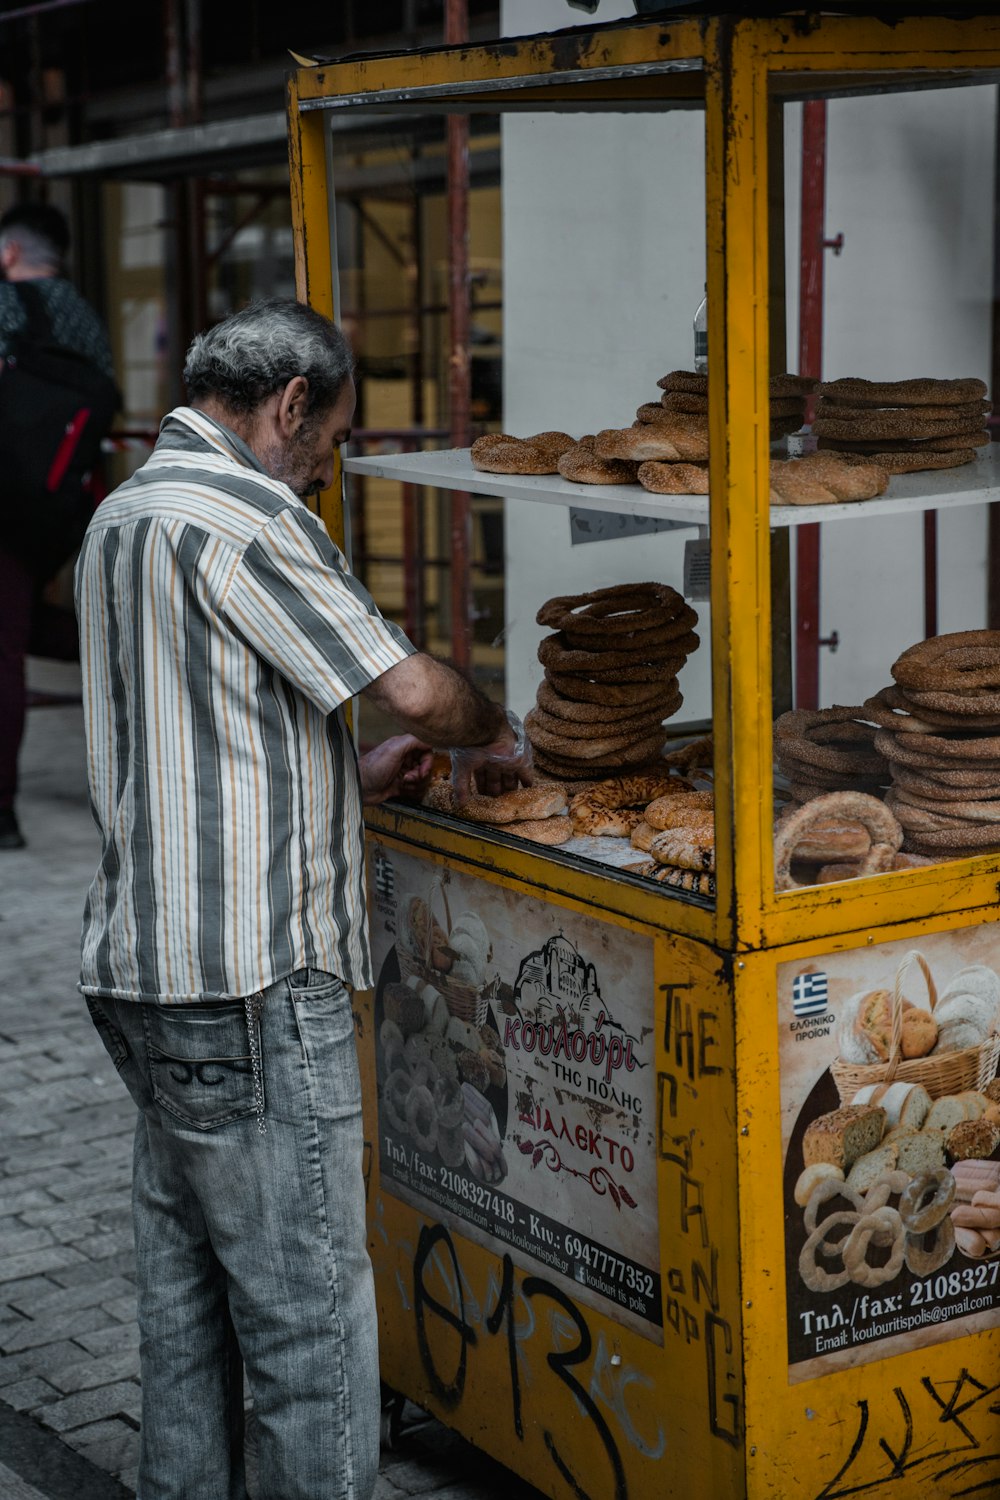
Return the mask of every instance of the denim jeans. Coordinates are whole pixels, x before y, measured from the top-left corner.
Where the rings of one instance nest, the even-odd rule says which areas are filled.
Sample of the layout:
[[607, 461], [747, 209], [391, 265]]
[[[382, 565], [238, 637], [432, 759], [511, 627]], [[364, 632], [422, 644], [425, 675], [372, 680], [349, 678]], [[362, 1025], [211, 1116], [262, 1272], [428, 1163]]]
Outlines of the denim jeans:
[[104, 998], [88, 1000], [96, 1028], [139, 1109], [134, 1146], [133, 1198], [143, 1403], [138, 1493], [142, 1500], [244, 1500], [242, 1364], [252, 1393], [259, 1432], [259, 1500], [368, 1500], [377, 1478], [380, 1415], [376, 1316], [372, 1271], [366, 1248], [360, 1082], [349, 993], [335, 976], [302, 970], [268, 989], [250, 1012], [244, 1002], [166, 1007]]

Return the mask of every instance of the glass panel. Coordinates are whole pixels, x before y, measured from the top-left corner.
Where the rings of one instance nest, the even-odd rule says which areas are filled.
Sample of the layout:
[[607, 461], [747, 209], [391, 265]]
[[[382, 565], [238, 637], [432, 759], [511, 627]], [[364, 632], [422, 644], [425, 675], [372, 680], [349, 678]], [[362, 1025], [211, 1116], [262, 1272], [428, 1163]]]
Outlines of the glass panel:
[[[991, 622], [995, 617], [988, 501], [998, 498], [988, 397], [994, 366], [994, 184], [997, 98], [994, 86], [966, 86], [785, 105], [785, 157], [788, 361], [802, 372], [821, 376], [811, 424], [792, 443], [820, 473], [791, 465], [771, 475], [782, 508], [772, 507], [774, 521], [790, 527], [794, 587], [788, 611], [775, 613], [776, 646], [788, 634], [794, 692], [775, 703], [778, 888], [837, 881], [1000, 849], [1000, 701]], [[833, 791], [838, 801], [811, 804]]]
[[[467, 665], [477, 683], [527, 721], [540, 784], [507, 813], [499, 832], [542, 844], [557, 854], [658, 881], [685, 900], [714, 900], [706, 376], [695, 368], [695, 320], [705, 295], [704, 118], [700, 112], [525, 113], [470, 120], [469, 262], [471, 301], [469, 439], [514, 436], [522, 447], [453, 447], [464, 418], [451, 402], [446, 120], [425, 116], [387, 134], [333, 135], [342, 318], [359, 353], [359, 426], [346, 457], [355, 568], [379, 602], [426, 649], [463, 660], [454, 627], [459, 568], [450, 548], [463, 483], [470, 497], [472, 636]], [[495, 808], [454, 808], [440, 786], [432, 793], [433, 810], [494, 829]], [[362, 704], [361, 739], [372, 743], [390, 728]], [[648, 190], [651, 161], [657, 162], [657, 192]]]

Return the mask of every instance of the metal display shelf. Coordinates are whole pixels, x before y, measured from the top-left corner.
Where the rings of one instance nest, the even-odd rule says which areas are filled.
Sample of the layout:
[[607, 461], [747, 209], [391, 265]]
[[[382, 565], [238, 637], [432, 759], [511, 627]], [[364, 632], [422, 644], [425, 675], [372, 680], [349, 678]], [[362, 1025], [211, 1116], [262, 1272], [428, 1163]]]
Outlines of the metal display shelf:
[[[708, 526], [709, 505], [707, 496], [667, 496], [654, 494], [637, 485], [600, 486], [572, 483], [556, 475], [503, 475], [486, 473], [473, 467], [466, 448], [430, 452], [394, 453], [343, 460], [344, 470], [349, 473], [415, 484], [569, 506], [603, 512], [667, 519], [681, 525]], [[845, 519], [947, 509], [1000, 500], [1000, 456], [992, 446], [983, 449], [973, 462], [960, 468], [892, 477], [886, 494], [873, 501], [809, 506], [772, 506], [769, 517], [774, 528]]]

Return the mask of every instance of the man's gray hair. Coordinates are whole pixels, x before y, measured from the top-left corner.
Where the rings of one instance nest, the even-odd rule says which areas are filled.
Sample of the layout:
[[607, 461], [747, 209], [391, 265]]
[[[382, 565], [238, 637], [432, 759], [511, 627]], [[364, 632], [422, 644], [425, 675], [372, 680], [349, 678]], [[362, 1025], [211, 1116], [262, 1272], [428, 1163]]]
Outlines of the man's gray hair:
[[353, 368], [353, 356], [344, 335], [328, 318], [294, 299], [276, 298], [254, 302], [209, 330], [196, 336], [188, 349], [183, 375], [190, 401], [216, 397], [230, 412], [249, 415], [297, 375], [307, 380], [306, 416], [332, 408]]

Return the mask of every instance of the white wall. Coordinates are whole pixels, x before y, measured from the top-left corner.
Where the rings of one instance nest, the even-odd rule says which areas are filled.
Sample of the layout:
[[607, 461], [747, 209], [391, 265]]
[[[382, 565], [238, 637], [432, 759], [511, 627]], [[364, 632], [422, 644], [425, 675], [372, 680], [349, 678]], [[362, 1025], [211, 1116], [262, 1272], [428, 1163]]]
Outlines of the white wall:
[[[828, 238], [844, 233], [843, 252], [825, 256], [824, 375], [828, 380], [853, 375], [881, 381], [924, 375], [990, 379], [994, 159], [997, 90], [986, 86], [833, 101], [828, 104], [826, 225]], [[898, 653], [924, 635], [922, 516], [827, 524], [821, 534], [821, 635], [840, 634], [838, 653], [821, 652], [820, 703], [855, 703], [890, 680], [888, 669]], [[981, 628], [986, 622], [986, 507], [970, 507], [939, 514], [939, 631]], [[798, 345], [797, 315], [801, 107], [786, 109], [789, 350], [793, 359]]]
[[[578, 436], [601, 428], [630, 425], [641, 402], [659, 399], [656, 380], [670, 368], [689, 367], [693, 351], [692, 319], [704, 289], [703, 116], [698, 113], [507, 115], [503, 125], [505, 430], [521, 435], [554, 427]], [[509, 705], [522, 713], [533, 704], [541, 673], [536, 646], [546, 631], [533, 622], [537, 608], [551, 596], [624, 582], [655, 580], [681, 586], [684, 541], [697, 534], [692, 530], [570, 546], [569, 515], [562, 507], [507, 501], [507, 689]], [[502, 16], [504, 34], [521, 34], [576, 24], [588, 18], [558, 0], [506, 0]], [[709, 606], [698, 605], [703, 646], [682, 672], [683, 720], [709, 715]], [[632, 6], [603, 0], [595, 22], [635, 15]]]
[[[503, 122], [505, 429], [521, 435], [549, 427], [575, 433], [629, 423], [639, 402], [656, 397], [655, 378], [668, 369], [691, 364], [693, 315], [704, 281], [703, 115], [680, 110], [657, 115], [509, 115]], [[835, 101], [828, 106], [827, 233], [845, 233], [844, 252], [826, 257], [824, 375], [892, 379], [916, 375], [989, 377], [996, 88], [983, 87]], [[894, 656], [923, 635], [921, 516], [829, 524], [822, 531], [821, 633], [841, 636], [838, 654], [821, 651], [820, 702], [856, 702], [885, 683]], [[685, 532], [569, 547], [569, 519], [559, 507], [507, 502], [508, 699], [521, 712], [531, 705], [538, 680], [536, 608], [549, 595], [649, 577], [680, 585]], [[940, 631], [983, 626], [986, 600], [984, 507], [942, 513], [939, 524]], [[786, 196], [789, 366], [797, 368], [800, 106], [786, 108]], [[504, 0], [501, 29], [507, 36], [556, 29], [589, 19], [560, 0]], [[709, 713], [708, 606], [698, 605], [705, 647], [683, 669], [684, 719]], [[594, 23], [635, 16], [627, 0], [603, 0]]]

